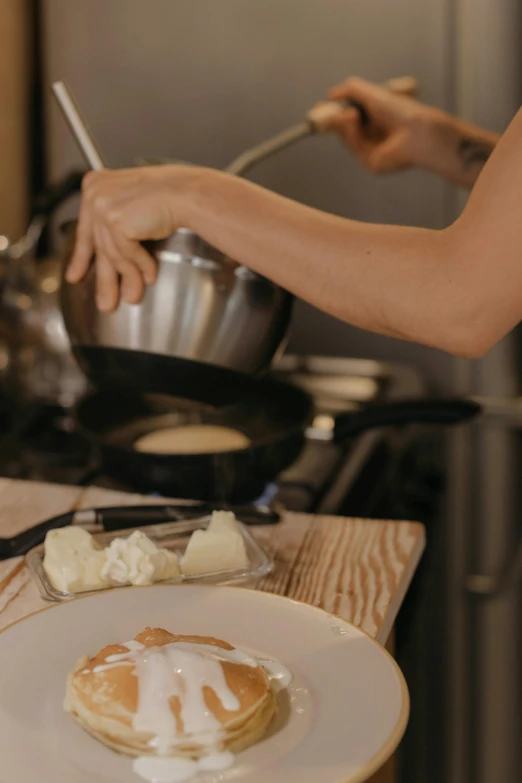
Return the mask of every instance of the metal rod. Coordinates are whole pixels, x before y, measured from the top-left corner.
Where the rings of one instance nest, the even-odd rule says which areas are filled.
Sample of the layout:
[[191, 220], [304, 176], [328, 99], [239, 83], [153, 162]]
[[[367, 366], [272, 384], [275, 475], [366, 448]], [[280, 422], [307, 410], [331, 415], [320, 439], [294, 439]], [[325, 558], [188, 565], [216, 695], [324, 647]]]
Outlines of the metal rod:
[[82, 116], [69, 88], [64, 81], [58, 81], [53, 83], [51, 88], [55, 97], [89, 167], [94, 170], [100, 170], [106, 167], [96, 143], [85, 121]]
[[[314, 117], [309, 115], [308, 119], [285, 130], [262, 143], [248, 150], [233, 161], [225, 170], [228, 173], [240, 176], [244, 174], [255, 165], [266, 158], [301, 140], [318, 132], [318, 128]], [[395, 93], [415, 97], [418, 93], [418, 83], [415, 78], [406, 76], [389, 80], [383, 86]], [[369, 119], [363, 107], [355, 103], [347, 103], [358, 108], [367, 125]], [[334, 101], [330, 105], [335, 106]], [[338, 108], [342, 108], [339, 104]]]
[[304, 121], [282, 132], [245, 152], [233, 161], [224, 171], [236, 175], [242, 175], [253, 166], [262, 160], [270, 156], [305, 137], [311, 135], [314, 131], [313, 125], [309, 121]]

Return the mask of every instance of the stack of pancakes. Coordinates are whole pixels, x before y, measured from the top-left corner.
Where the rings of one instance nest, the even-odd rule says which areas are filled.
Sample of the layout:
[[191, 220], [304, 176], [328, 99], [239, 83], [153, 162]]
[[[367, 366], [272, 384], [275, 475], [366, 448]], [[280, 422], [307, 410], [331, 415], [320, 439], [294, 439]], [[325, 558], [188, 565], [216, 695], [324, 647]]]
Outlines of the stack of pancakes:
[[[65, 702], [64, 706], [87, 732], [114, 750], [133, 757], [157, 754], [154, 735], [134, 729], [133, 722], [139, 706], [139, 683], [134, 664], [127, 662], [105, 666], [109, 657], [130, 652], [130, 646], [112, 645], [103, 649], [92, 658], [83, 657], [68, 678]], [[205, 704], [220, 726], [214, 746], [209, 752], [208, 739], [184, 732], [181, 698], [173, 696], [168, 704], [175, 718], [176, 732], [167, 754], [174, 757], [198, 759], [208, 754], [226, 751], [236, 753], [255, 743], [263, 736], [276, 711], [276, 700], [263, 666], [252, 666], [226, 660], [220, 660], [227, 686], [238, 702], [240, 708], [232, 712], [226, 710], [212, 688], [205, 685], [202, 689]], [[193, 645], [196, 651], [199, 644], [231, 651], [235, 649], [226, 642], [211, 637], [173, 635], [164, 630], [147, 628], [133, 640], [147, 648], [160, 647], [181, 642]]]

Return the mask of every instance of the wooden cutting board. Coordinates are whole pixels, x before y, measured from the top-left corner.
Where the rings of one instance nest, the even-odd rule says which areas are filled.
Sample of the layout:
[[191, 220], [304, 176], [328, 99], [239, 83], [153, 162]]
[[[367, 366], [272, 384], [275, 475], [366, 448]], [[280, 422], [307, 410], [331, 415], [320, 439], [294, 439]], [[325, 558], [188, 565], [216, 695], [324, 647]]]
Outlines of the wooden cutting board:
[[[424, 548], [424, 527], [418, 523], [356, 519], [331, 516], [286, 513], [279, 525], [252, 527], [251, 531], [275, 560], [275, 569], [258, 584], [258, 588], [286, 596], [324, 609], [353, 623], [385, 645]], [[45, 519], [73, 509], [100, 506], [144, 504], [151, 503], [151, 498], [94, 488], [83, 488], [0, 479], [0, 536], [11, 536]], [[45, 606], [21, 558], [0, 562], [0, 629], [19, 618]]]

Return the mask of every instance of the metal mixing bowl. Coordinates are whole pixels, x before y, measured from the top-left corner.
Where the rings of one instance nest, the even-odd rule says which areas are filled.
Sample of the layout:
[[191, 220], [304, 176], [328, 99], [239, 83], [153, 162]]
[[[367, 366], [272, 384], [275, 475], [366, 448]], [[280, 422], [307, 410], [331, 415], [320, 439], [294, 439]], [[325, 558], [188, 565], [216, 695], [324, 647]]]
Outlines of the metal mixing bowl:
[[[71, 285], [63, 281], [61, 289], [61, 303], [65, 324], [74, 350], [79, 354], [83, 347], [116, 348], [160, 354], [219, 366], [246, 373], [256, 373], [266, 368], [283, 345], [291, 315], [292, 296], [283, 289], [246, 268], [232, 264], [220, 253], [187, 229], [180, 229], [164, 242], [151, 244], [148, 248], [158, 260], [158, 277], [156, 283], [148, 287], [142, 301], [135, 305], [123, 303], [113, 313], [99, 313], [95, 303], [95, 275], [92, 269], [82, 283]], [[65, 267], [74, 246], [74, 223], [63, 227], [66, 237]], [[102, 378], [94, 378], [96, 384], [104, 383]]]

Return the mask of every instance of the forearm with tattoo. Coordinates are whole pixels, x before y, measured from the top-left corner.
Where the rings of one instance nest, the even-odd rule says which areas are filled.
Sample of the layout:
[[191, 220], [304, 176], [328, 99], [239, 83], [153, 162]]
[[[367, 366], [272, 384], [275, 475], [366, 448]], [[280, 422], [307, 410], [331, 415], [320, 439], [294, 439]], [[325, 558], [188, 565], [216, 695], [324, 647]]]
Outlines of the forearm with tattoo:
[[483, 167], [489, 160], [494, 149], [494, 145], [489, 142], [481, 142], [474, 139], [461, 139], [459, 145], [459, 156], [465, 169], [468, 169], [477, 166]]
[[470, 138], [462, 138], [459, 143], [458, 148], [458, 155], [462, 162], [463, 167], [467, 172], [471, 169], [476, 169], [481, 170], [492, 154], [495, 145], [489, 141], [480, 141]]
[[431, 123], [430, 143], [426, 147], [426, 156], [424, 168], [445, 178], [464, 188], [471, 189], [475, 183], [501, 137], [497, 134], [477, 127], [443, 112], [435, 111], [432, 116]]

